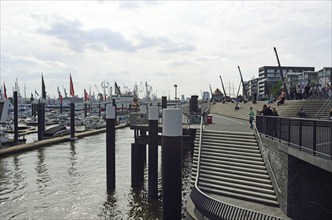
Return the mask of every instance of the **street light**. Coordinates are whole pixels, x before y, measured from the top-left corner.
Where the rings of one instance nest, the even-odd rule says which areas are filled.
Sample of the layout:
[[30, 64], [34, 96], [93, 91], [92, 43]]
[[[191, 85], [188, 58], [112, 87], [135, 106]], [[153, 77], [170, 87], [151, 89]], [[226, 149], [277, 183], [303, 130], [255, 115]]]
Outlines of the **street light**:
[[175, 98], [176, 104], [176, 108], [178, 108], [177, 95], [177, 85], [176, 84], [174, 85], [175, 89]]

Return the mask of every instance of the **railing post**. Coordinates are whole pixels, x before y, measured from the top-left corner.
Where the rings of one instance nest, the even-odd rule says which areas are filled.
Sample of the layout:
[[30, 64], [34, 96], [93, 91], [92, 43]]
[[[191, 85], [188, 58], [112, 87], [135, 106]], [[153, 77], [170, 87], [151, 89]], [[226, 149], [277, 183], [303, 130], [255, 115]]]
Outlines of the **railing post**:
[[290, 146], [291, 132], [291, 119], [288, 119], [288, 141], [287, 139], [288, 143], [288, 146]]
[[281, 129], [282, 131], [281, 127], [282, 123], [281, 122], [282, 120], [283, 119], [279, 118], [279, 134], [278, 139], [279, 137], [279, 143], [281, 143]]
[[302, 121], [303, 120], [299, 119], [299, 147], [300, 151], [302, 147]]
[[317, 127], [316, 121], [313, 121], [313, 155], [316, 155], [316, 125]]
[[330, 145], [330, 159], [332, 162], [332, 123], [330, 120], [329, 124], [330, 122], [330, 135], [329, 139]]

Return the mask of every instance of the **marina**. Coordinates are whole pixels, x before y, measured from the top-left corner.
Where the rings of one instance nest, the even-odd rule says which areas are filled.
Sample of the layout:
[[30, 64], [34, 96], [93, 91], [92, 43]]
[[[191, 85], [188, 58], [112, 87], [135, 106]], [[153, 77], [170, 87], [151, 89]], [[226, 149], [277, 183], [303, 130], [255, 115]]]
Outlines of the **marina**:
[[40, 219], [181, 220], [332, 220], [332, 214], [332, 31], [332, 1], [84, 1], [0, 1], [1, 12], [0, 93], [0, 220]]
[[[116, 190], [111, 194], [106, 193], [105, 149], [105, 133], [98, 134], [93, 136], [85, 137], [76, 142], [67, 142], [45, 146], [22, 154], [16, 154], [0, 159], [1, 178], [0, 183], [0, 198], [1, 219], [43, 218], [52, 219], [122, 219], [160, 219], [161, 213], [161, 188], [158, 189], [158, 198], [154, 200], [149, 199], [147, 195], [147, 172], [145, 168], [145, 179], [142, 187], [132, 189], [130, 178], [130, 145], [133, 141], [133, 131], [127, 127], [116, 131]], [[191, 169], [191, 152], [187, 151], [183, 156], [183, 201], [189, 196], [189, 181]], [[158, 182], [160, 187], [161, 182], [160, 165]]]

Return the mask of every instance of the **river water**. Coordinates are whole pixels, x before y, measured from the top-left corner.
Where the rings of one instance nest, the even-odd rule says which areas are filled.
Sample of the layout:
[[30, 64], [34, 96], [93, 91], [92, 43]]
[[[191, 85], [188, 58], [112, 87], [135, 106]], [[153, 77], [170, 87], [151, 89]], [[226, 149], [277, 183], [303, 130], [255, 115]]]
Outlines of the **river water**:
[[[131, 145], [134, 141], [134, 131], [129, 128], [116, 130], [116, 190], [108, 195], [106, 188], [106, 137], [105, 133], [80, 139], [75, 142], [67, 142], [49, 146], [11, 156], [0, 158], [0, 219], [161, 219], [162, 214], [161, 185], [161, 160], [160, 156], [161, 150], [159, 146], [159, 195], [157, 200], [148, 199], [147, 174], [147, 163], [146, 165], [144, 186], [137, 188], [131, 188]], [[192, 153], [188, 151], [183, 153], [183, 206], [182, 215], [185, 219], [185, 204], [190, 192], [190, 177], [192, 162]]]

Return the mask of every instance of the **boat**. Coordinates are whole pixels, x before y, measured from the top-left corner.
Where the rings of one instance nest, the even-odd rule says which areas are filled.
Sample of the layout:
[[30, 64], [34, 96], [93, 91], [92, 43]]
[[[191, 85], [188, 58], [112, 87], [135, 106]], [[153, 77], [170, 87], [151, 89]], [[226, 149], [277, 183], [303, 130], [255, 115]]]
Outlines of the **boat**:
[[89, 116], [84, 119], [83, 124], [84, 124], [86, 129], [89, 130], [98, 129], [106, 127], [106, 121], [104, 119], [97, 116], [92, 116], [94, 115], [90, 116]]
[[70, 129], [68, 129], [68, 127], [61, 125], [57, 125], [52, 127], [51, 127], [45, 130], [44, 135], [43, 133], [43, 138], [51, 138], [58, 137], [70, 134]]

